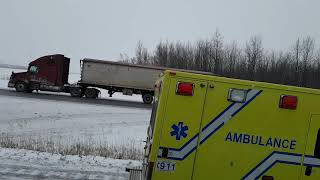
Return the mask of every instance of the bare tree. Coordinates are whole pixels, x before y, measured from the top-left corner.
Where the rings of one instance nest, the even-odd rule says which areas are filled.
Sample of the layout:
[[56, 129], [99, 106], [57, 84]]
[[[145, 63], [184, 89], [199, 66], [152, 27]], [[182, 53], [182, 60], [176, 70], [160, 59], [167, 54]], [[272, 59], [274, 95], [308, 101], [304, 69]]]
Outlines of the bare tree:
[[313, 77], [312, 79], [313, 85], [310, 87], [315, 87], [320, 88], [320, 49], [318, 49], [318, 51], [316, 53], [314, 60], [313, 66], [315, 70], [314, 71]]
[[214, 66], [213, 72], [217, 74], [222, 74], [222, 70], [223, 52], [223, 37], [219, 31], [217, 29], [214, 34], [214, 35], [211, 40], [212, 46], [211, 52], [210, 55], [213, 60]]
[[121, 53], [120, 54], [120, 62], [128, 63], [132, 62], [133, 58], [130, 58], [127, 54], [123, 53], [125, 54]]
[[225, 54], [224, 61], [227, 62], [223, 65], [225, 65], [223, 69], [225, 69], [226, 73], [226, 75], [230, 77], [234, 75], [236, 68], [236, 64], [238, 60], [241, 55], [241, 51], [238, 47], [238, 45], [234, 40], [231, 44], [226, 46], [224, 52], [225, 50]]
[[136, 56], [133, 60], [133, 63], [140, 64], [151, 64], [150, 59], [151, 59], [147, 49], [143, 47], [143, 44], [140, 40], [137, 44], [136, 52]]
[[301, 44], [300, 39], [299, 37], [296, 41], [293, 49], [295, 51], [293, 51], [295, 63], [295, 84], [296, 86], [300, 86], [301, 85], [300, 80], [301, 79], [300, 76], [300, 70], [301, 54]]
[[194, 52], [195, 50], [194, 66], [196, 70], [208, 71], [209, 68], [208, 67], [209, 64], [208, 59], [205, 58], [206, 55], [208, 55], [208, 48], [206, 48], [206, 42], [202, 41], [204, 40], [200, 40], [196, 42], [196, 46]]
[[309, 36], [305, 38], [304, 37], [302, 44], [302, 71], [301, 86], [307, 86], [308, 67], [312, 60], [314, 55], [314, 47], [315, 49], [314, 39]]
[[150, 64], [184, 69], [188, 69], [213, 72], [220, 75], [236, 78], [246, 79], [298, 86], [309, 87], [315, 87], [320, 88], [320, 51], [315, 53], [315, 40], [309, 36], [302, 39], [297, 39], [291, 50], [282, 52], [272, 51], [264, 51], [261, 38], [258, 36], [252, 36], [246, 44], [244, 48], [239, 47], [237, 43], [225, 44], [219, 31], [216, 31], [213, 37], [199, 40], [194, 43], [170, 42], [161, 42], [157, 44], [155, 49], [151, 54], [147, 49], [143, 47], [142, 43], [138, 42], [136, 50], [136, 56], [132, 58], [122, 56], [123, 61], [129, 61], [133, 63], [144, 64]]
[[155, 60], [155, 65], [163, 66], [167, 66], [169, 65], [168, 62], [168, 47], [167, 43], [160, 42], [157, 46], [155, 52], [155, 56], [154, 54], [155, 58], [154, 58]]
[[143, 64], [143, 45], [141, 41], [140, 40], [137, 44], [136, 51], [136, 55], [135, 62], [133, 63], [139, 64]]
[[263, 53], [262, 42], [261, 38], [257, 36], [254, 36], [250, 38], [249, 42], [246, 43], [246, 45], [245, 52], [247, 61], [248, 69], [248, 79], [253, 80], [254, 80], [255, 71], [256, 65], [259, 60], [261, 60]]
[[[264, 55], [259, 62], [258, 61], [256, 67], [255, 80], [262, 81], [267, 81], [268, 73], [270, 73], [270, 70], [274, 70], [270, 68], [270, 64], [276, 61], [276, 53], [273, 51], [269, 53], [265, 53]], [[268, 77], [271, 78], [268, 80], [272, 81], [273, 80], [272, 77]]]

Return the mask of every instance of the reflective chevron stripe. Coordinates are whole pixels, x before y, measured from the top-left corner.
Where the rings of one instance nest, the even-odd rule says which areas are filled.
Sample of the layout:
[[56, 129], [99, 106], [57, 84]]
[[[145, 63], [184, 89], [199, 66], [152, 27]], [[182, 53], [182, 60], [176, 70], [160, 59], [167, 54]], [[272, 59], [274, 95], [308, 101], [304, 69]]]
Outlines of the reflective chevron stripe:
[[[226, 123], [231, 120], [233, 116], [234, 116], [239, 112], [257, 97], [262, 91], [260, 90], [249, 90], [248, 92], [246, 101], [243, 103], [233, 103], [229, 105], [229, 106], [210, 122], [202, 129], [200, 140], [200, 144], [202, 144], [211, 136], [216, 132]], [[168, 159], [178, 160], [182, 160], [185, 158], [195, 150], [197, 146], [197, 143], [199, 134], [197, 134], [192, 138], [180, 148], [179, 149], [171, 148], [167, 148], [169, 149], [168, 154]], [[161, 157], [162, 153], [162, 151], [164, 147], [159, 147], [158, 157]]]
[[[244, 180], [253, 180], [257, 179], [263, 175], [264, 174], [277, 163], [291, 164], [296, 165], [300, 165], [302, 161], [302, 157], [304, 157], [300, 154], [281, 152], [279, 152], [275, 151], [268, 156], [263, 160], [248, 173], [241, 179]], [[312, 156], [305, 156], [304, 158], [303, 165], [306, 166], [320, 167], [320, 159], [316, 158]]]

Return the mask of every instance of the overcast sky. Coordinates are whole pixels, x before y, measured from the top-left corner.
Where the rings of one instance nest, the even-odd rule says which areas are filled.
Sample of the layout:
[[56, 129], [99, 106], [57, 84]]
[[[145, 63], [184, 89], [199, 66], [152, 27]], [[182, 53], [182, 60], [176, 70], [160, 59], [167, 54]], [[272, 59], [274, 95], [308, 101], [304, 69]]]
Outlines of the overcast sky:
[[160, 40], [191, 41], [211, 36], [217, 28], [223, 34], [225, 41], [237, 40], [242, 45], [253, 35], [258, 35], [262, 37], [264, 49], [287, 50], [298, 37], [309, 35], [320, 41], [320, 0], [192, 0], [111, 0], [0, 0], [0, 63], [5, 63], [21, 65], [26, 65], [31, 60], [43, 55], [58, 53], [64, 54], [72, 58], [72, 68], [78, 68], [80, 59], [86, 57], [114, 60], [118, 60], [120, 52], [132, 56], [137, 43], [140, 39], [146, 47], [153, 48]]

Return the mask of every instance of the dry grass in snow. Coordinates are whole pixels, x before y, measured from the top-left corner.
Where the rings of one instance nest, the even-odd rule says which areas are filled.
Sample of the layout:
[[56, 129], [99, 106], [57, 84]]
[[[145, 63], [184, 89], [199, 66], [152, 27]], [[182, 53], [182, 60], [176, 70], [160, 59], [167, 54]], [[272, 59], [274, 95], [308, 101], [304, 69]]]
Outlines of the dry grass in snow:
[[11, 136], [3, 132], [0, 136], [0, 147], [5, 148], [15, 148], [31, 150], [43, 152], [47, 152], [55, 154], [68, 155], [88, 156], [88, 155], [105, 157], [110, 158], [118, 159], [122, 159], [141, 160], [143, 155], [141, 148], [137, 148], [134, 144], [129, 142], [125, 144], [119, 144], [115, 145], [104, 143], [106, 144], [94, 144], [90, 141], [81, 141], [75, 142], [70, 145], [65, 144], [57, 142], [57, 140], [44, 139], [40, 137], [36, 138], [35, 137], [19, 136]]

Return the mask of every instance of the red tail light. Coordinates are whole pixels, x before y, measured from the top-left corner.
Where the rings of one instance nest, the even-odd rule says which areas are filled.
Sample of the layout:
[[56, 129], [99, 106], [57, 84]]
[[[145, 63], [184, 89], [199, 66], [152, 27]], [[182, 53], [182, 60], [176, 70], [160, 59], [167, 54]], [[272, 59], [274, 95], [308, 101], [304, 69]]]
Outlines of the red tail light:
[[297, 108], [297, 103], [298, 99], [297, 96], [286, 95], [282, 95], [280, 99], [280, 103], [279, 106], [280, 108], [289, 109], [293, 109], [293, 110]]
[[178, 82], [176, 92], [176, 94], [181, 95], [188, 96], [192, 96], [193, 94], [193, 89], [194, 85], [195, 84], [191, 83]]

